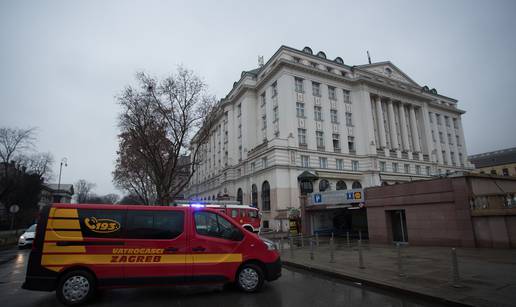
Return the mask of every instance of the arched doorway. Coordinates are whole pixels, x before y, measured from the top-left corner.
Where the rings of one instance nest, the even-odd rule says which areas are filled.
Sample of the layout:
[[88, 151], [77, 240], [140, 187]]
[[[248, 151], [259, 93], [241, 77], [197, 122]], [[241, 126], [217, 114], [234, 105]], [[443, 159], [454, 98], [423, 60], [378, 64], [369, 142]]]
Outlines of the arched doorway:
[[261, 194], [262, 198], [262, 206], [261, 210], [264, 211], [270, 211], [270, 186], [268, 182], [269, 181], [264, 181], [262, 185], [262, 190]]
[[238, 188], [237, 193], [237, 200], [241, 206], [243, 203], [243, 192], [241, 188]]
[[336, 185], [336, 190], [345, 190], [347, 189], [347, 185], [346, 185], [345, 181], [341, 180], [339, 180]]
[[254, 183], [252, 186], [251, 201], [251, 205], [254, 207], [258, 207], [258, 192], [257, 187]]

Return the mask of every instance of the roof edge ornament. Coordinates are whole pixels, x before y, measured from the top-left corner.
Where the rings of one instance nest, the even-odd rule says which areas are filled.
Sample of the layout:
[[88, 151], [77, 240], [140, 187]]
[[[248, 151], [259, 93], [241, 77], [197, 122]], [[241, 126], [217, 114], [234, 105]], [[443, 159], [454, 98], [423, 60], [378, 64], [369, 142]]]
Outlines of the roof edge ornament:
[[313, 52], [311, 48], [307, 46], [306, 46], [301, 50], [305, 53], [307, 53], [313, 55]]

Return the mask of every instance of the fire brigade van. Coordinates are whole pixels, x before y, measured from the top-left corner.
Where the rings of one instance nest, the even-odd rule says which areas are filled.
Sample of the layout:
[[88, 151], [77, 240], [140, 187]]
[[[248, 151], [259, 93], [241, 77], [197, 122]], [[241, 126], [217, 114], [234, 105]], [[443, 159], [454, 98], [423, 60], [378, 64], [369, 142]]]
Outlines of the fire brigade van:
[[26, 279], [21, 288], [31, 290], [56, 291], [57, 299], [68, 305], [78, 305], [90, 299], [98, 288], [208, 283], [234, 284], [244, 292], [257, 292], [265, 281], [273, 281], [281, 276], [281, 260], [275, 244], [245, 229], [218, 209], [204, 206], [150, 206], [53, 204], [42, 209], [27, 269]]
[[245, 229], [249, 231], [258, 233], [260, 230], [261, 221], [261, 217], [258, 208], [247, 205], [243, 205], [236, 201], [177, 201], [172, 204], [174, 206], [205, 206], [211, 208], [217, 209], [221, 212], [225, 213], [229, 217], [239, 224]]

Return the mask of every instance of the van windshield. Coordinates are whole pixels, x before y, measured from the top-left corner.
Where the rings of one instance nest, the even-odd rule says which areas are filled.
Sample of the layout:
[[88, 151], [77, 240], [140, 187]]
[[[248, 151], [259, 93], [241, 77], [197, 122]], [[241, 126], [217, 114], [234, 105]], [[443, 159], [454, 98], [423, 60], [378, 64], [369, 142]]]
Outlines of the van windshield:
[[35, 232], [36, 230], [36, 226], [38, 225], [34, 224], [30, 226], [26, 231], [27, 232]]

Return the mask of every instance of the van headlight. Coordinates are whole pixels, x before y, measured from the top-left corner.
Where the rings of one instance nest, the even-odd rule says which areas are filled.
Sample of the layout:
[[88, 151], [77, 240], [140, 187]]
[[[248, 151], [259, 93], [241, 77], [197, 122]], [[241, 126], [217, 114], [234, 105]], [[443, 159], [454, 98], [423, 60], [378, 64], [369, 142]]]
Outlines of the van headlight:
[[276, 245], [273, 241], [263, 238], [262, 239], [262, 240], [265, 244], [266, 245], [268, 250], [277, 250], [277, 246]]

